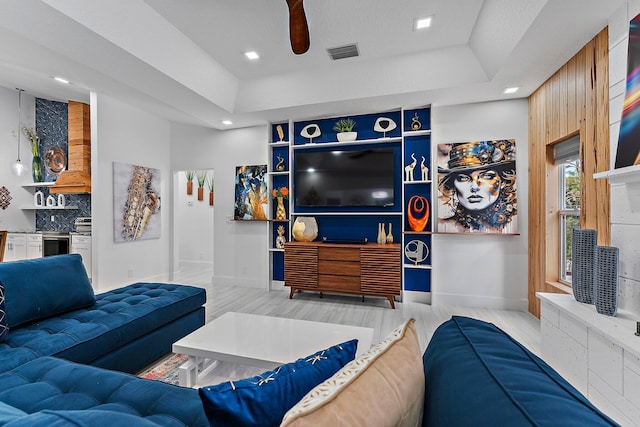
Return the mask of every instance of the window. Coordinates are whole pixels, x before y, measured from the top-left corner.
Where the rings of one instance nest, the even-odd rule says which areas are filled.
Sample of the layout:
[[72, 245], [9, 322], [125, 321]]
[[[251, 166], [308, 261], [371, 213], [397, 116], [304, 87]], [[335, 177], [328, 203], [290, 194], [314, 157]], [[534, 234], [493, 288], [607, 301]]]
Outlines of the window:
[[581, 196], [580, 175], [580, 167], [579, 160], [575, 160], [560, 164], [558, 168], [560, 174], [559, 181], [559, 190], [560, 198], [559, 202], [560, 210], [558, 211], [560, 236], [560, 252], [559, 256], [560, 264], [560, 281], [571, 284], [572, 264], [572, 230], [580, 225], [580, 201]]

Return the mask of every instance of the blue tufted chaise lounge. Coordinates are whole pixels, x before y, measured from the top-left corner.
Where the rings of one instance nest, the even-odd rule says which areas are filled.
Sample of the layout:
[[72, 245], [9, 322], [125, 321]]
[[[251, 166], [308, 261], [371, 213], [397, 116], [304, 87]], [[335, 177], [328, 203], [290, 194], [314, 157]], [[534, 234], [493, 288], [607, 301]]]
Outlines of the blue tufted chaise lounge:
[[0, 283], [4, 289], [6, 320], [10, 331], [0, 339], [0, 425], [32, 426], [79, 425], [96, 426], [111, 425], [144, 426], [149, 425], [208, 426], [196, 390], [186, 389], [159, 382], [144, 380], [114, 371], [134, 373], [170, 351], [172, 343], [203, 325], [206, 295], [203, 289], [183, 285], [152, 283], [137, 283], [95, 296], [79, 255], [73, 254], [0, 264]]

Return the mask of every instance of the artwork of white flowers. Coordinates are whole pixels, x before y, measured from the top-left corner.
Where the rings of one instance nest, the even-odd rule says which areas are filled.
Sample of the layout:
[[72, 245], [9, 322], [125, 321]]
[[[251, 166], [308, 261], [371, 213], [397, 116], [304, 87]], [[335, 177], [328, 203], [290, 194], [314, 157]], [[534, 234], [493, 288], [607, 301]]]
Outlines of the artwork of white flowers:
[[113, 168], [114, 214], [114, 242], [120, 242], [157, 238], [161, 237], [160, 190], [161, 179], [159, 169], [114, 162]]

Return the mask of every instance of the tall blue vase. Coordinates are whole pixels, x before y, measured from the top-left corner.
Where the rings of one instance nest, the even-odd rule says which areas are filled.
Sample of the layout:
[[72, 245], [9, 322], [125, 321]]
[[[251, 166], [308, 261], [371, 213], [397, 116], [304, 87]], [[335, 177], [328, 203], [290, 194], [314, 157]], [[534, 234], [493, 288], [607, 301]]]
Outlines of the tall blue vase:
[[596, 260], [597, 230], [574, 228], [572, 235], [572, 286], [574, 297], [579, 302], [593, 304], [595, 272], [596, 272]]
[[610, 316], [616, 316], [618, 305], [619, 281], [619, 249], [615, 247], [611, 247], [597, 246], [597, 260], [594, 302], [598, 313]]

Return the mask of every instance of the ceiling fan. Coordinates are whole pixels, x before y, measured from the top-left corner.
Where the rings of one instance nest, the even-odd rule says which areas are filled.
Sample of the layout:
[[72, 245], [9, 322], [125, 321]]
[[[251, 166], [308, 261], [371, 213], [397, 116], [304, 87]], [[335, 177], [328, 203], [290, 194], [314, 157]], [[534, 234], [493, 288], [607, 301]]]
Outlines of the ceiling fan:
[[303, 0], [286, 0], [289, 11], [289, 27], [291, 46], [294, 53], [298, 55], [303, 54], [308, 51], [310, 44], [308, 26], [303, 6]]

